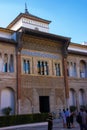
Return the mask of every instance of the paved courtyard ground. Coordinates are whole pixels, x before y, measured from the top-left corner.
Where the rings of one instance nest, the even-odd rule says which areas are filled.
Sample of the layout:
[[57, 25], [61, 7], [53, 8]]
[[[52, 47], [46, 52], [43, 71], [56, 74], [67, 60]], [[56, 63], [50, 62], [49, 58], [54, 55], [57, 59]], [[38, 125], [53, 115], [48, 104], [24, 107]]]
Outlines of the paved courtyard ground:
[[[0, 130], [47, 130], [48, 123], [46, 122], [42, 122], [44, 123], [37, 123], [31, 124], [21, 125], [8, 127], [0, 128]], [[70, 130], [66, 128], [63, 128], [62, 121], [61, 119], [55, 119], [53, 122], [53, 130]], [[75, 128], [70, 128], [73, 130], [80, 130], [79, 126], [75, 121]]]

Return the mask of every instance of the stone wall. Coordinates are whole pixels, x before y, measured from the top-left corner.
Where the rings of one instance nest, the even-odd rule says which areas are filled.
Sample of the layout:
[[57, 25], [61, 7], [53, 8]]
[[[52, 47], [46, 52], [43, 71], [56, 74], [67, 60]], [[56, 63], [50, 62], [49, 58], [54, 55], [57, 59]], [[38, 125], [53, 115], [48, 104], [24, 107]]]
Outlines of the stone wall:
[[[22, 73], [21, 78], [21, 113], [29, 113], [34, 112], [36, 113], [40, 111], [39, 104], [39, 96], [49, 96], [50, 107], [50, 111], [55, 111], [60, 109], [61, 108], [65, 107], [65, 92], [64, 79], [63, 74], [62, 57], [62, 53], [61, 49], [62, 45], [61, 42], [57, 42], [45, 39], [33, 37], [25, 36], [27, 37], [23, 37], [23, 46], [22, 50], [26, 52], [27, 51], [27, 53], [26, 54], [21, 53], [21, 58], [30, 58], [31, 61], [32, 59], [32, 70], [30, 75], [27, 75]], [[37, 65], [36, 63], [39, 58], [41, 60], [46, 59], [44, 60], [49, 61], [50, 71], [49, 69], [50, 73], [48, 76], [42, 75], [38, 75], [36, 69]], [[60, 61], [61, 63], [61, 76], [58, 77], [54, 75], [53, 70], [53, 61]], [[35, 56], [34, 53], [39, 53], [38, 52], [45, 54], [43, 55], [48, 55], [48, 57], [45, 57]], [[49, 55], [54, 56], [59, 58], [53, 59], [54, 58], [49, 56]], [[27, 54], [28, 52], [32, 52], [33, 53], [31, 56], [28, 54]]]

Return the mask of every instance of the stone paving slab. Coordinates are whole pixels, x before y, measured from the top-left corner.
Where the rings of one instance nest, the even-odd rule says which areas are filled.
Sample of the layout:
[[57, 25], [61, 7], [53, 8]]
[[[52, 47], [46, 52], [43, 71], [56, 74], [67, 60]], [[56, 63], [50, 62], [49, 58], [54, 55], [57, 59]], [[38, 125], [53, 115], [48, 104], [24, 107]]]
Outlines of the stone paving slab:
[[[14, 126], [8, 127], [0, 128], [0, 130], [47, 130], [48, 126], [48, 123], [47, 122], [43, 122], [41, 123], [35, 123], [23, 125]], [[70, 130], [66, 128], [63, 128], [62, 120], [57, 120], [57, 119], [53, 121], [53, 130]], [[75, 128], [70, 128], [73, 130], [80, 130], [79, 126], [75, 121]]]

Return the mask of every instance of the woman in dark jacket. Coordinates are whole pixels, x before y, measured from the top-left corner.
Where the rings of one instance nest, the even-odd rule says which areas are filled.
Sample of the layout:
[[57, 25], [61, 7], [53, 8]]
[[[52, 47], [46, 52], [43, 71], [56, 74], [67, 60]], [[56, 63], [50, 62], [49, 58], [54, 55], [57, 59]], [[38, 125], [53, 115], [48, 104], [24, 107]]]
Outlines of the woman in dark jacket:
[[71, 127], [75, 127], [74, 124], [74, 113], [75, 112], [71, 111], [70, 116], [70, 121]]

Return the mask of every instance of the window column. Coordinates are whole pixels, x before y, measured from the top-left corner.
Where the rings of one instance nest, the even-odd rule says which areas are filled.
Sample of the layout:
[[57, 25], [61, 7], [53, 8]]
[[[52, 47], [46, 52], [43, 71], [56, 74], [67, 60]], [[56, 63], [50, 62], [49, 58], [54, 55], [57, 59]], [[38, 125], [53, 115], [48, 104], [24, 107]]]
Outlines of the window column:
[[80, 65], [78, 60], [77, 62], [77, 66], [76, 67], [77, 73], [77, 77], [80, 78], [80, 72], [79, 74], [80, 70]]
[[46, 67], [46, 75], [50, 74], [49, 73], [48, 67], [48, 63], [46, 62], [45, 61]]
[[44, 62], [44, 75], [47, 75], [46, 68], [46, 62]]
[[30, 72], [30, 65], [29, 60], [26, 60], [26, 73], [29, 74]]

